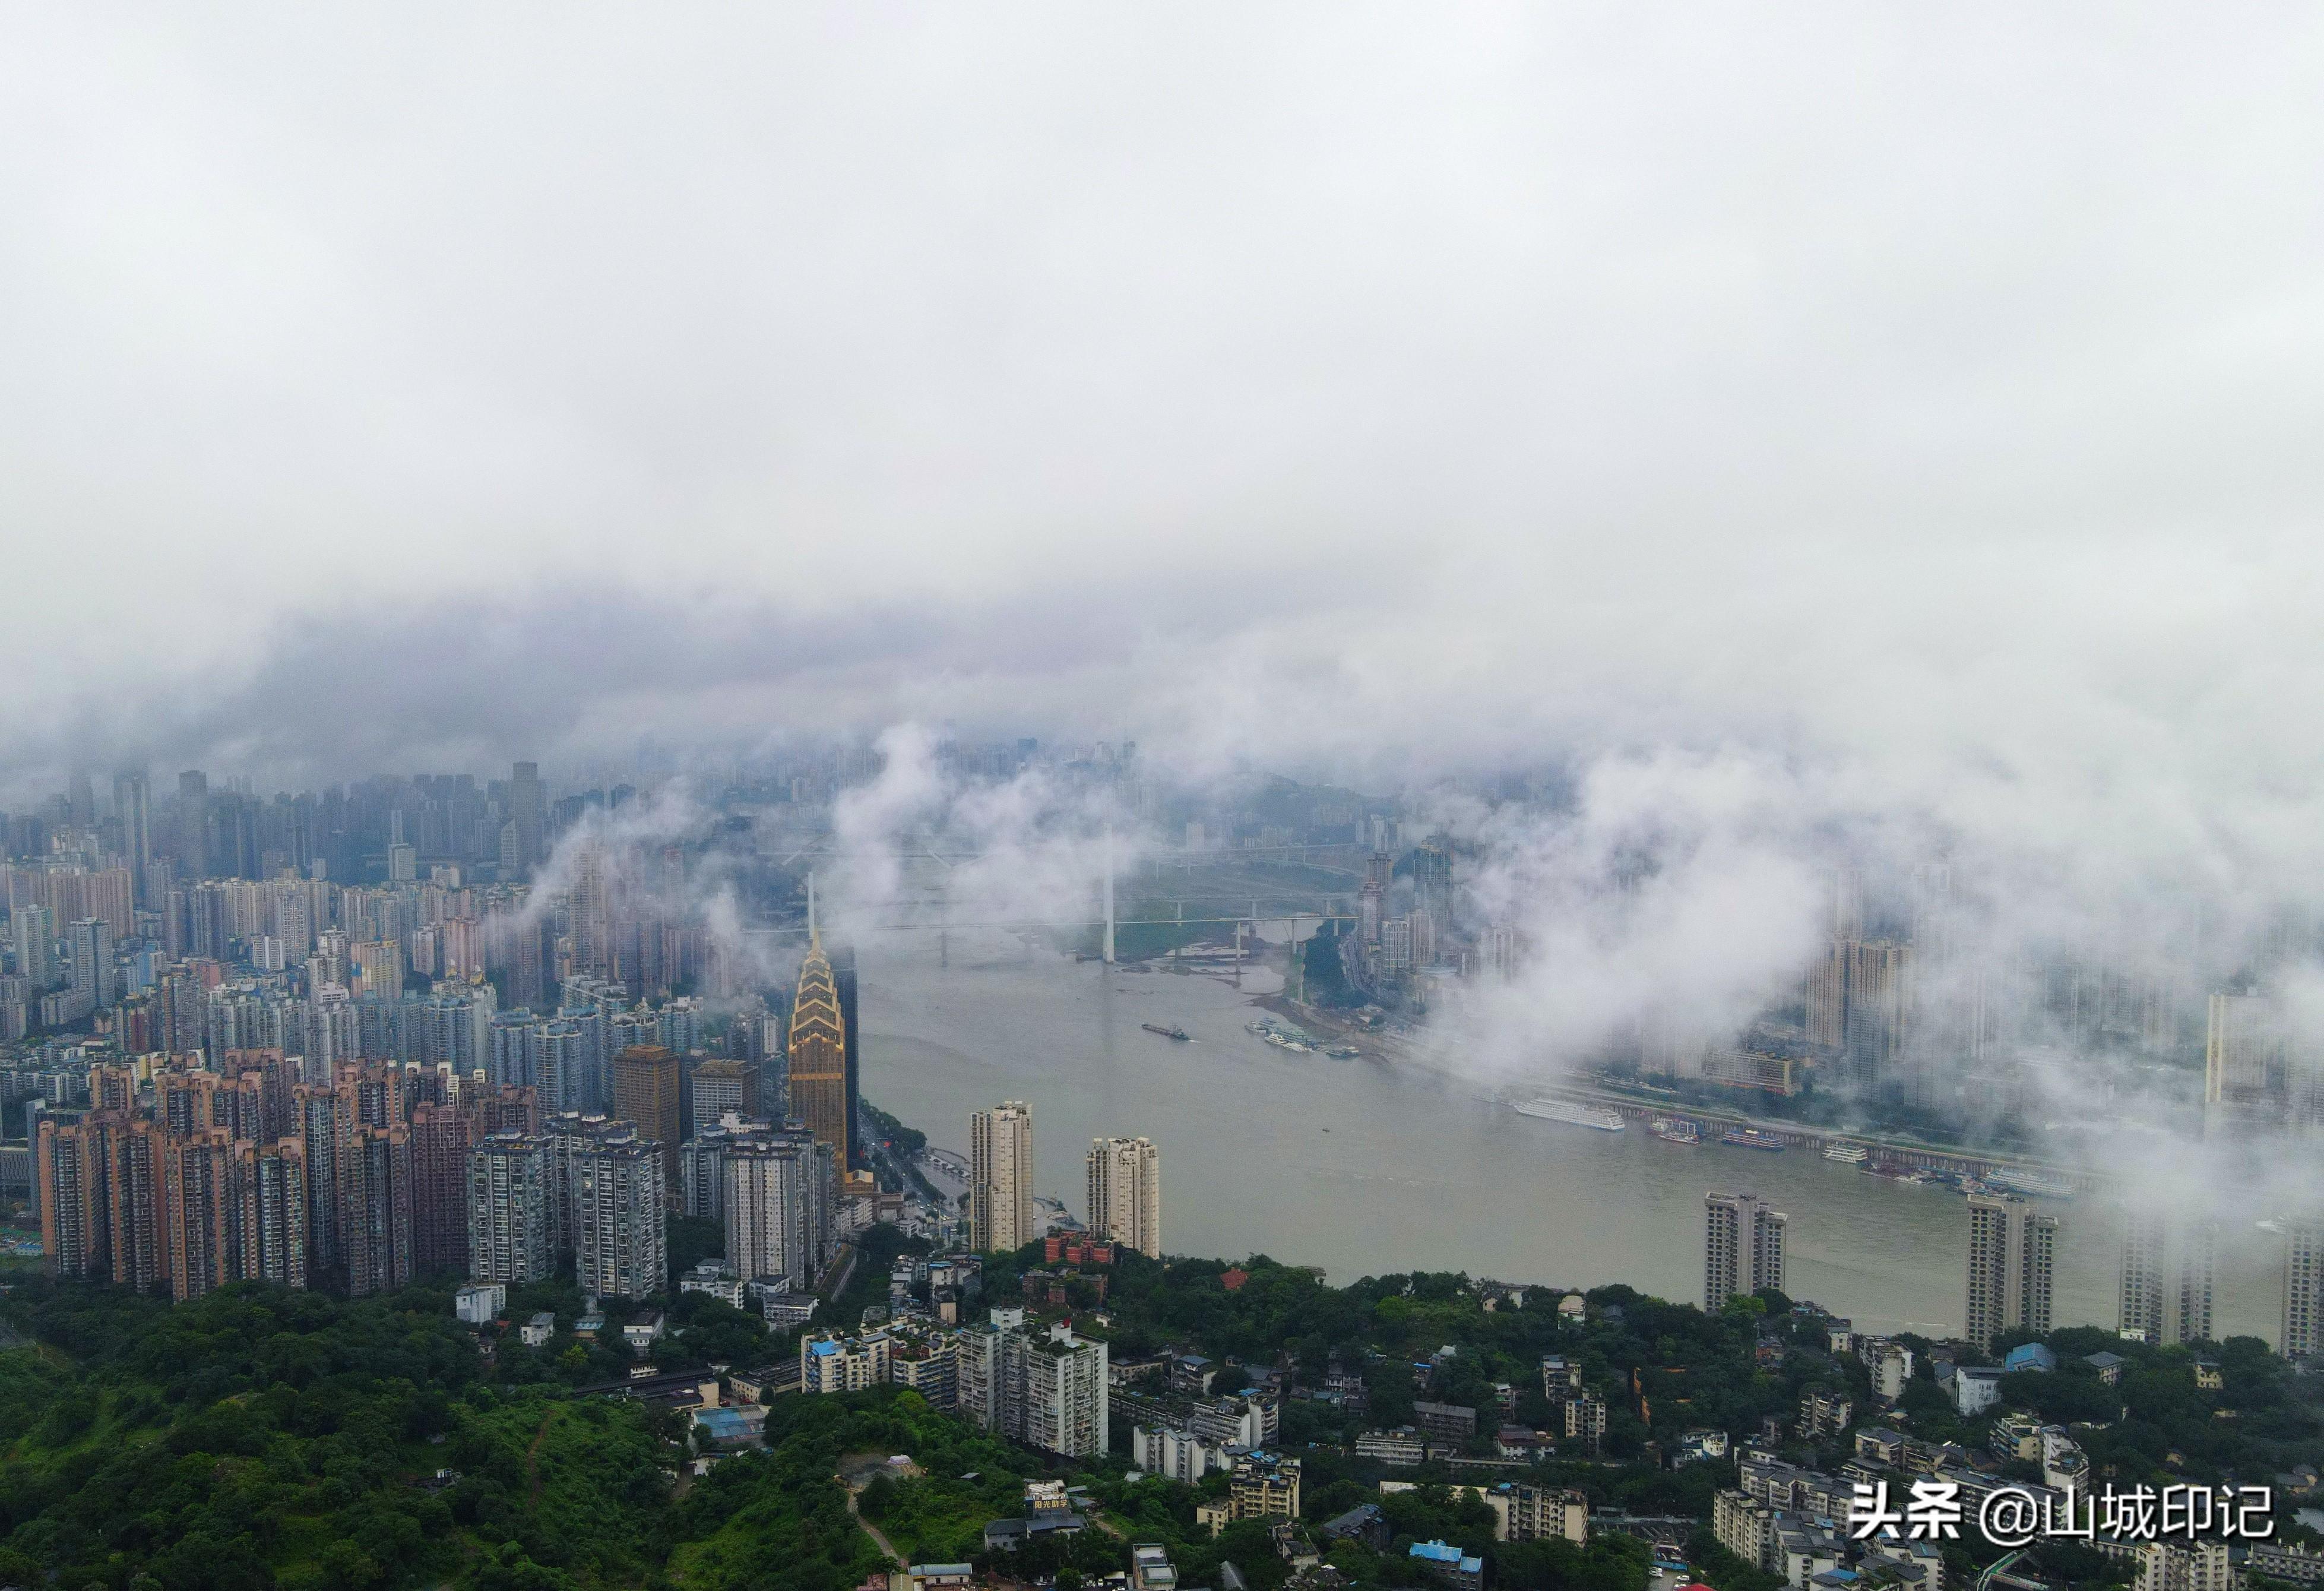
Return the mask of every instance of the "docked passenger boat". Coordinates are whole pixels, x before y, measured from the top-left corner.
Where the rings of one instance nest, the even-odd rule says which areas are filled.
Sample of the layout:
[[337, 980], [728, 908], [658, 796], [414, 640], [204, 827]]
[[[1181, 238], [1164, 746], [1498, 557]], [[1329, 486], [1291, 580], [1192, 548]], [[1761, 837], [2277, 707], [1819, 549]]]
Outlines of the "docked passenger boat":
[[1987, 1170], [1982, 1179], [1988, 1188], [2014, 1193], [2053, 1199], [2070, 1199], [2075, 1191], [2073, 1185], [2064, 1178], [2050, 1173], [2018, 1168], [1995, 1168]]
[[1513, 1102], [1511, 1108], [1520, 1115], [1609, 1132], [1622, 1131], [1627, 1127], [1623, 1118], [1614, 1110], [1566, 1100], [1543, 1097]]
[[1780, 1137], [1757, 1127], [1729, 1127], [1721, 1133], [1721, 1142], [1729, 1145], [1777, 1152], [1784, 1151], [1787, 1146]]
[[1687, 1146], [1699, 1146], [1702, 1141], [1701, 1131], [1694, 1123], [1682, 1119], [1656, 1118], [1649, 1123], [1649, 1133], [1663, 1141]]
[[1827, 1161], [1847, 1165], [1862, 1166], [1869, 1160], [1869, 1152], [1865, 1146], [1858, 1144], [1831, 1143], [1826, 1146], [1823, 1152]]

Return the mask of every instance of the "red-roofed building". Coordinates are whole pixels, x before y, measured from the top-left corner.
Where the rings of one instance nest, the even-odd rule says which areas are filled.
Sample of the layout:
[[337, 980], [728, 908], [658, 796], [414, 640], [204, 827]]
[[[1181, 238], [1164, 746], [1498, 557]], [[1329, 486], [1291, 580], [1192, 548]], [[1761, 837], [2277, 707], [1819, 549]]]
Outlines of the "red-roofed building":
[[1228, 1291], [1238, 1291], [1250, 1279], [1249, 1273], [1239, 1267], [1232, 1267], [1222, 1272], [1220, 1279], [1222, 1289]]

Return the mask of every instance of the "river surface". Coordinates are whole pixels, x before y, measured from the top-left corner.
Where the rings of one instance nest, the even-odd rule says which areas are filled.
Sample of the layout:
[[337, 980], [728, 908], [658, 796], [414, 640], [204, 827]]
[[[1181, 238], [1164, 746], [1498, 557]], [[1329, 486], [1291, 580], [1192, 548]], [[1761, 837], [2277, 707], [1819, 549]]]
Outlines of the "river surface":
[[[969, 1112], [1014, 1098], [1032, 1106], [1037, 1190], [1084, 1215], [1083, 1154], [1096, 1135], [1149, 1136], [1161, 1150], [1164, 1246], [1172, 1253], [1322, 1265], [1336, 1284], [1364, 1275], [1434, 1269], [1571, 1288], [1621, 1282], [1671, 1300], [1700, 1301], [1704, 1193], [1753, 1190], [1788, 1214], [1787, 1290], [1872, 1330], [1960, 1331], [1969, 1217], [1960, 1195], [1883, 1181], [1812, 1153], [1666, 1144], [1636, 1126], [1612, 1133], [1520, 1116], [1494, 1103], [1489, 1087], [1414, 1063], [1335, 1059], [1273, 1048], [1244, 1029], [1280, 979], [1256, 971], [1238, 991], [1223, 978], [1104, 969], [954, 934], [946, 967], [931, 938], [903, 938], [859, 950], [863, 1096], [964, 1155]], [[2054, 1323], [2116, 1325], [2120, 1215], [2106, 1199], [2043, 1204], [2060, 1217]], [[2282, 1241], [2243, 1222], [2221, 1232], [2216, 1315], [2220, 1334], [2278, 1335]], [[1143, 1031], [1142, 1022], [1185, 1029], [1190, 1043]]]

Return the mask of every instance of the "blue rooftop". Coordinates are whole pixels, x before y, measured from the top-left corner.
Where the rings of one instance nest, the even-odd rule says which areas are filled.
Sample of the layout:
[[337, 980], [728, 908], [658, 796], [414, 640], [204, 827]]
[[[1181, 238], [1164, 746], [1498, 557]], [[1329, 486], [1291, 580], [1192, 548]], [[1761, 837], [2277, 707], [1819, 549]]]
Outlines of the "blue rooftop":
[[1409, 1549], [1409, 1557], [1442, 1564], [1464, 1565], [1463, 1556], [1460, 1549], [1441, 1540], [1422, 1543], [1415, 1542]]

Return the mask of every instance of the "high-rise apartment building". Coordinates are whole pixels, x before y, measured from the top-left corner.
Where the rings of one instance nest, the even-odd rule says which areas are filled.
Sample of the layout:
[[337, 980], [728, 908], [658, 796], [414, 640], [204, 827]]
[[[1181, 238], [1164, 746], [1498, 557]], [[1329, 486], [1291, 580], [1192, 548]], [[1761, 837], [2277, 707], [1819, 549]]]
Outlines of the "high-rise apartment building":
[[415, 1253], [410, 1144], [408, 1127], [398, 1119], [392, 1125], [358, 1124], [346, 1146], [342, 1181], [343, 1216], [340, 1237], [348, 1295], [359, 1298], [404, 1286], [414, 1275]]
[[116, 995], [114, 931], [110, 923], [103, 918], [90, 917], [70, 923], [68, 937], [69, 954], [69, 986], [86, 1000], [91, 1010], [111, 1005]]
[[575, 859], [575, 877], [568, 902], [571, 946], [571, 971], [576, 976], [604, 978], [614, 976], [612, 900], [608, 855], [603, 843], [593, 839], [581, 843]]
[[2184, 1223], [2180, 1231], [2173, 1318], [2170, 1324], [2175, 1342], [2215, 1342], [2214, 1319], [2216, 1277], [2217, 1226], [2212, 1220], [2198, 1218]]
[[780, 1276], [798, 1292], [812, 1288], [829, 1256], [835, 1202], [835, 1159], [829, 1145], [804, 1132], [738, 1133], [718, 1151], [719, 1207], [725, 1240], [724, 1259], [745, 1281]]
[[708, 1059], [696, 1064], [687, 1083], [688, 1100], [687, 1136], [690, 1138], [727, 1115], [742, 1115], [746, 1110], [744, 1069], [742, 1061], [724, 1059]]
[[555, 1274], [551, 1204], [553, 1197], [552, 1145], [544, 1137], [512, 1132], [493, 1133], [478, 1142], [467, 1156], [468, 1272], [471, 1280], [516, 1284], [546, 1279]]
[[1705, 1195], [1704, 1309], [1715, 1313], [1736, 1293], [1755, 1293], [1763, 1289], [1782, 1290], [1784, 1284], [1784, 1252], [1788, 1218], [1750, 1193], [1714, 1193]]
[[2208, 1009], [2205, 1088], [2205, 1136], [2226, 1139], [2282, 1130], [2289, 1122], [2291, 1102], [2287, 1074], [2285, 1030], [2269, 997], [2251, 985], [2211, 994]]
[[1010, 1252], [1033, 1240], [1032, 1123], [1029, 1106], [1021, 1102], [1007, 1102], [995, 1109], [971, 1114], [970, 1226], [973, 1246], [983, 1252]]
[[510, 822], [513, 828], [513, 865], [521, 873], [527, 874], [543, 858], [547, 805], [536, 762], [515, 762], [508, 791]]
[[667, 1170], [662, 1143], [619, 1130], [572, 1144], [567, 1151], [566, 1168], [572, 1203], [571, 1230], [577, 1284], [598, 1296], [641, 1298], [662, 1290], [666, 1281]]
[[2124, 1336], [2157, 1345], [2166, 1340], [2170, 1312], [2166, 1304], [2169, 1221], [2164, 1212], [2157, 1207], [2135, 1206], [2126, 1211], [2119, 1276], [2118, 1328]]
[[799, 973], [787, 1047], [790, 1111], [818, 1139], [832, 1145], [835, 1160], [843, 1170], [850, 1166], [851, 1133], [845, 1022], [830, 961], [823, 951], [819, 934], [813, 934]]
[[1966, 1338], [1981, 1349], [1989, 1349], [1996, 1336], [2006, 1329], [2023, 1329], [2043, 1335], [2051, 1329], [2057, 1219], [2032, 1208], [2024, 1200], [2003, 1195], [1976, 1194], [1968, 1200], [1970, 1229], [1965, 1309]]
[[210, 802], [206, 773], [191, 769], [180, 774], [177, 818], [177, 855], [179, 877], [191, 882], [208, 877], [210, 871], [209, 849]]
[[1021, 1310], [995, 1310], [988, 1322], [963, 1329], [955, 1346], [955, 1382], [958, 1411], [978, 1425], [1028, 1445], [1068, 1457], [1093, 1457], [1109, 1451], [1110, 1419], [1107, 1345], [1078, 1338], [1066, 1325], [1039, 1332], [1024, 1325]]
[[54, 925], [50, 908], [42, 904], [14, 905], [9, 916], [18, 972], [36, 992], [53, 986], [58, 980]]
[[2324, 1352], [2324, 1215], [2302, 1214], [2286, 1219], [2283, 1277], [2282, 1323], [2279, 1350], [2287, 1358], [2301, 1358]]
[[114, 781], [115, 811], [122, 830], [122, 845], [138, 902], [151, 908], [156, 904], [150, 889], [149, 872], [153, 856], [149, 781], [144, 773], [124, 771], [115, 774]]
[[1106, 1343], [1078, 1338], [1067, 1327], [1056, 1327], [1042, 1336], [1019, 1337], [1023, 1364], [1019, 1426], [1008, 1434], [1029, 1446], [1067, 1457], [1103, 1457], [1110, 1442], [1108, 1350]]
[[1121, 1244], [1157, 1260], [1161, 1254], [1158, 1152], [1150, 1140], [1141, 1137], [1094, 1139], [1087, 1157], [1088, 1216], [1092, 1235]]

